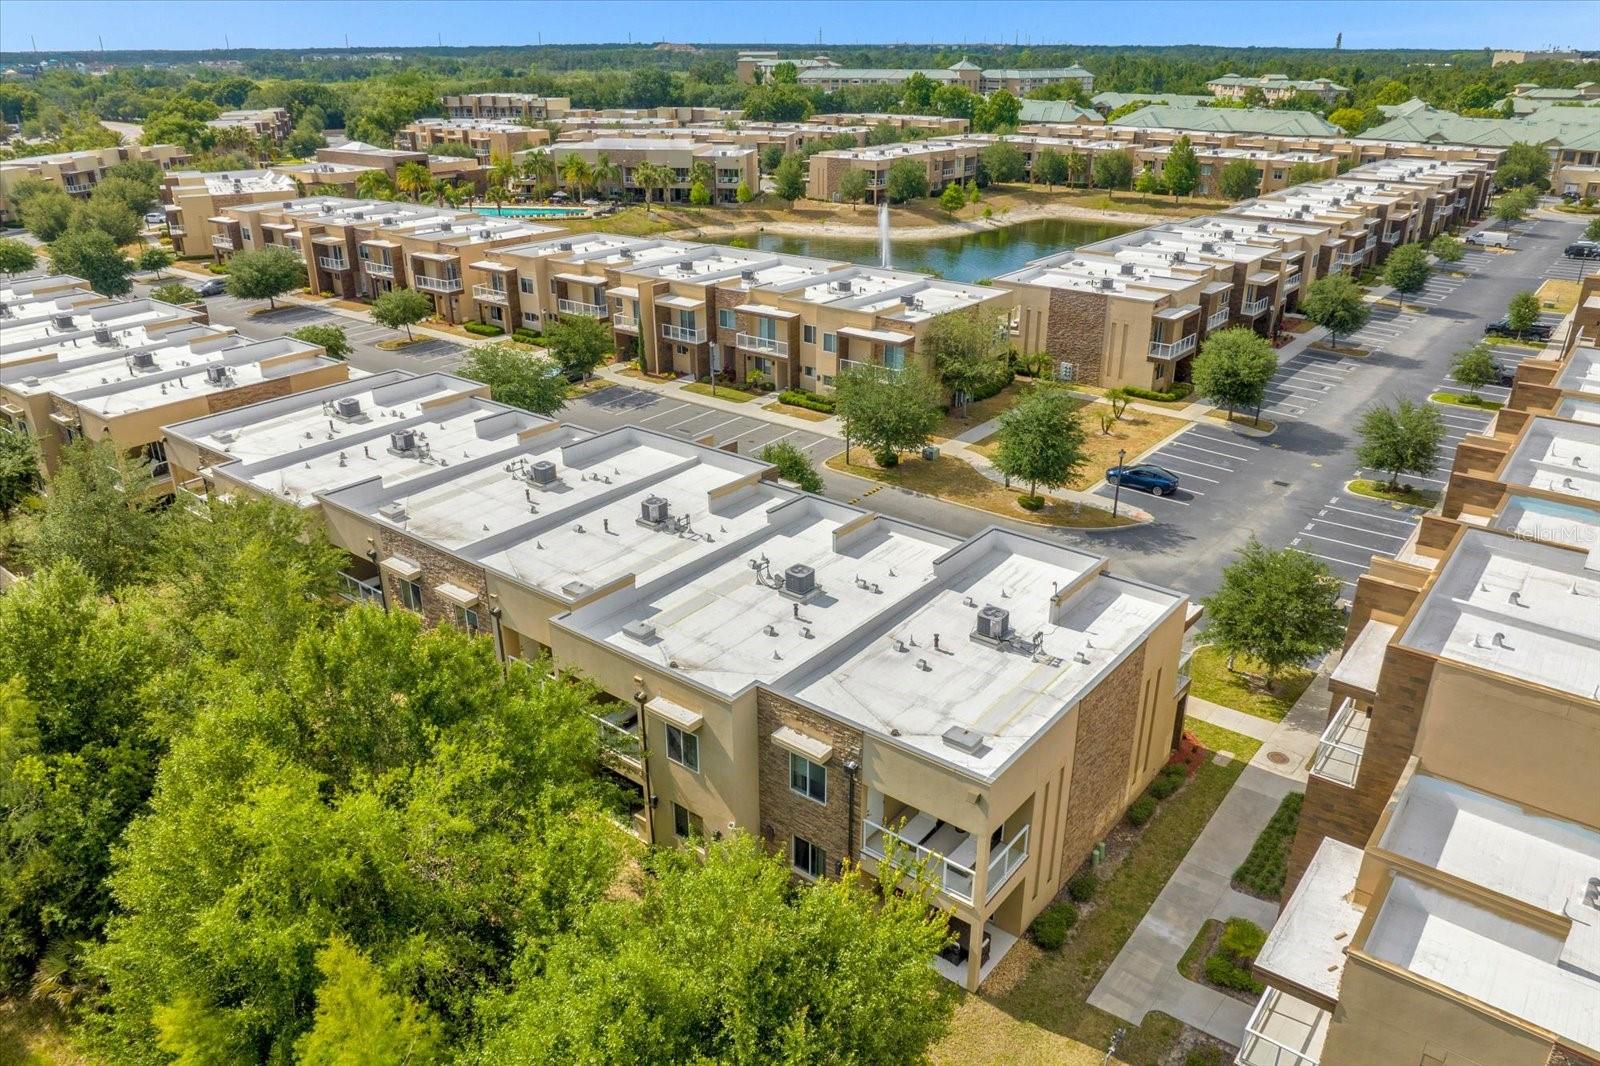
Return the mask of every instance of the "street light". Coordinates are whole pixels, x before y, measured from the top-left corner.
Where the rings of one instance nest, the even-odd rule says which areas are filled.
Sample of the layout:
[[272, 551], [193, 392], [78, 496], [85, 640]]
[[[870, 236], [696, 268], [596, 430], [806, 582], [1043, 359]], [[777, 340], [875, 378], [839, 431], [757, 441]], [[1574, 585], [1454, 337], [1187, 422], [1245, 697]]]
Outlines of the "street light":
[[1112, 1057], [1121, 1041], [1126, 1034], [1126, 1029], [1119, 1027], [1112, 1034], [1106, 1054], [1103, 1060], [1102, 1066], [1110, 1062]]
[[1120, 491], [1122, 475], [1122, 470], [1125, 460], [1125, 449], [1119, 449], [1117, 469], [1118, 469], [1118, 475], [1114, 485], [1113, 517], [1117, 517], [1120, 498]]
[[716, 379], [719, 368], [719, 346], [715, 341], [709, 345], [710, 391], [712, 396], [716, 396]]

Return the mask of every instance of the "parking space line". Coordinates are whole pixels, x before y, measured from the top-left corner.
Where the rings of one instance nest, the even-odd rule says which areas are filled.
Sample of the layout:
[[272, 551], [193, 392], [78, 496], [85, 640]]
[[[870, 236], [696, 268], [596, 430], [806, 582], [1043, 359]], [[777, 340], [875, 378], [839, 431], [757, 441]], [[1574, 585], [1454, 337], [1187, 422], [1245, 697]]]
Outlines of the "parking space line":
[[1319, 526], [1331, 526], [1339, 528], [1348, 529], [1361, 534], [1405, 541], [1409, 535], [1401, 535], [1370, 530], [1363, 527], [1334, 521], [1326, 518], [1318, 518], [1312, 525]]
[[1231, 447], [1249, 451], [1259, 451], [1260, 447], [1239, 442], [1219, 439], [1192, 429], [1186, 435], [1226, 447]]
[[664, 417], [671, 415], [680, 411], [685, 407], [690, 406], [687, 404], [678, 404], [678, 405], [667, 409], [654, 415], [638, 420], [638, 424], [642, 424]]
[[[1375, 555], [1381, 555], [1392, 558], [1393, 553], [1370, 548], [1334, 538], [1321, 536], [1303, 530], [1296, 537], [1307, 537], [1351, 548], [1355, 550], [1368, 552]], [[1358, 565], [1353, 563], [1350, 565]]]
[[1416, 519], [1398, 519], [1351, 509], [1332, 504], [1325, 505], [1319, 510], [1335, 510], [1376, 520], [1394, 523], [1410, 527], [1416, 525]]
[[723, 427], [731, 423], [743, 420], [747, 416], [737, 415], [713, 426], [704, 429], [696, 432], [707, 434], [713, 433]]
[[[1213, 454], [1206, 449], [1187, 443], [1180, 437], [1171, 440], [1163, 447], [1172, 446], [1186, 447], [1195, 450], [1201, 451], [1206, 454]], [[1247, 462], [1251, 461], [1247, 457], [1239, 456], [1226, 456], [1229, 458], [1239, 462]]]
[[1210, 463], [1180, 455], [1167, 456], [1161, 450], [1153, 454], [1174, 462], [1185, 462], [1231, 473], [1236, 471], [1232, 468]]

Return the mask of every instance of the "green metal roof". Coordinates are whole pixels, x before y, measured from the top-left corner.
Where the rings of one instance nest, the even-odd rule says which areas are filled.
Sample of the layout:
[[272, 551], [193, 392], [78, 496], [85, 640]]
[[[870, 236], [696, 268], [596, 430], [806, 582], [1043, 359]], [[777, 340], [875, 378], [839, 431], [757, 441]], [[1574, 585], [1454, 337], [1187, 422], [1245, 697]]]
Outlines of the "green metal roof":
[[1212, 132], [1298, 136], [1338, 136], [1339, 129], [1312, 112], [1264, 109], [1179, 107], [1155, 105], [1142, 108], [1115, 120], [1112, 125], [1121, 127], [1164, 128]]
[[1266, 88], [1287, 88], [1299, 91], [1318, 92], [1327, 91], [1346, 92], [1347, 88], [1328, 79], [1296, 80], [1283, 75], [1265, 75], [1258, 77], [1247, 77], [1231, 74], [1209, 80], [1206, 85], [1238, 86]]
[[1472, 118], [1434, 109], [1391, 120], [1358, 135], [1358, 139], [1448, 143], [1488, 147], [1505, 147], [1517, 141], [1564, 147], [1589, 146], [1600, 140], [1600, 108], [1545, 108], [1527, 116], [1504, 119]]
[[1102, 116], [1097, 112], [1080, 107], [1072, 101], [1046, 101], [1023, 99], [1020, 103], [1019, 121], [1026, 123], [1072, 123], [1083, 122], [1100, 123], [1104, 121]]
[[1214, 100], [1213, 96], [1156, 92], [1136, 92], [1132, 93], [1102, 92], [1091, 97], [1094, 104], [1109, 111], [1128, 104], [1141, 101], [1152, 104], [1161, 103], [1174, 107], [1182, 107], [1209, 106]]

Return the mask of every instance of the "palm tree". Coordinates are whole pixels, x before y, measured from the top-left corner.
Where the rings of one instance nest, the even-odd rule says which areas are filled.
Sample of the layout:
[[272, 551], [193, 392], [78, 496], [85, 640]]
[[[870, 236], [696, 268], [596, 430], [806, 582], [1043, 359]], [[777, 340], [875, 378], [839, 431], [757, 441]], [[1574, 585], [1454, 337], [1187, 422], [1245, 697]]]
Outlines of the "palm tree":
[[643, 162], [634, 167], [634, 180], [643, 190], [648, 215], [650, 214], [653, 201], [653, 189], [664, 188], [672, 179], [672, 173], [663, 166], [652, 162]]
[[359, 175], [356, 182], [356, 190], [359, 197], [370, 199], [391, 199], [395, 193], [394, 182], [387, 173], [381, 170], [369, 170]]
[[521, 168], [522, 176], [537, 186], [546, 186], [554, 182], [556, 167], [553, 157], [545, 150], [539, 149], [528, 152], [524, 157]]
[[605, 153], [598, 153], [595, 162], [590, 168], [590, 178], [597, 193], [607, 184], [614, 186], [620, 181], [621, 169], [615, 164], [611, 162]]
[[1088, 160], [1085, 154], [1078, 152], [1070, 152], [1067, 157], [1068, 182], [1072, 182], [1079, 177], [1086, 177], [1089, 171]]
[[517, 165], [511, 158], [504, 155], [494, 155], [491, 160], [487, 173], [487, 179], [491, 186], [497, 186], [504, 190], [512, 184], [517, 174]]
[[434, 178], [428, 183], [427, 190], [429, 196], [439, 208], [443, 208], [447, 206], [452, 193], [452, 184], [445, 178]]
[[409, 195], [413, 202], [419, 202], [423, 193], [432, 191], [433, 179], [431, 173], [425, 165], [413, 162], [401, 165], [397, 170], [394, 184], [399, 191]]
[[561, 173], [563, 181], [569, 190], [576, 190], [578, 200], [582, 198], [582, 190], [584, 186], [591, 178], [591, 170], [587, 163], [580, 157], [575, 154], [569, 154], [561, 161]]
[[510, 191], [502, 184], [495, 183], [490, 185], [487, 191], [487, 199], [495, 205], [497, 215], [501, 210], [502, 205], [510, 196]]

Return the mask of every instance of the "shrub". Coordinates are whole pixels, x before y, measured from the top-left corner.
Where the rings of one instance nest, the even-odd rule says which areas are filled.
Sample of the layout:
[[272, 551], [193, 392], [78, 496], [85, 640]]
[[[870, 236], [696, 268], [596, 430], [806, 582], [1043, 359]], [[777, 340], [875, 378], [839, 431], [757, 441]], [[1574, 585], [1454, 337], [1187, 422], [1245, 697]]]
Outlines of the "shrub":
[[1018, 496], [1018, 504], [1024, 509], [1030, 511], [1037, 511], [1042, 510], [1046, 502], [1044, 497], [1039, 495], [1026, 495]]
[[1163, 800], [1169, 797], [1181, 787], [1183, 779], [1182, 775], [1168, 775], [1164, 773], [1157, 776], [1152, 782], [1147, 790], [1148, 794], [1158, 800]]
[[1218, 944], [1219, 949], [1231, 954], [1242, 964], [1251, 964], [1265, 941], [1267, 933], [1254, 923], [1242, 918], [1228, 918]]
[[782, 391], [779, 395], [779, 399], [782, 403], [807, 409], [827, 414], [834, 414], [836, 406], [835, 401], [830, 397], [798, 390], [791, 389]]
[[1204, 968], [1206, 980], [1213, 985], [1245, 992], [1259, 994], [1263, 986], [1253, 978], [1248, 969], [1240, 966], [1224, 954], [1219, 953], [1208, 956]]
[[1266, 827], [1262, 830], [1245, 860], [1233, 875], [1235, 886], [1266, 899], [1276, 899], [1281, 895], [1286, 878], [1288, 856], [1297, 828], [1304, 793], [1293, 792], [1286, 795]]
[[1226, 1060], [1223, 1052], [1214, 1045], [1207, 1044], [1195, 1048], [1189, 1051], [1184, 1061], [1184, 1066], [1223, 1066]]
[[1073, 876], [1067, 883], [1067, 892], [1073, 900], [1080, 903], [1088, 902], [1094, 897], [1098, 889], [1099, 881], [1092, 869], [1084, 869]]
[[229, 271], [227, 264], [223, 263], [212, 262], [207, 264], [208, 271], [217, 275], [226, 275]]
[[512, 337], [515, 341], [527, 344], [539, 344], [543, 342], [542, 334], [535, 331], [524, 328], [518, 328], [513, 331]]
[[1157, 807], [1157, 800], [1147, 795], [1143, 795], [1134, 801], [1127, 811], [1126, 818], [1129, 824], [1136, 827], [1144, 825], [1154, 814]]
[[468, 322], [463, 324], [463, 329], [470, 333], [481, 336], [498, 336], [504, 333], [503, 328], [497, 325], [478, 322]]
[[1030, 928], [1031, 935], [1038, 946], [1050, 950], [1058, 949], [1064, 944], [1066, 937], [1077, 921], [1079, 916], [1078, 909], [1071, 902], [1059, 901], [1046, 907], [1034, 920]]
[[1175, 383], [1172, 389], [1165, 391], [1151, 390], [1136, 386], [1122, 386], [1123, 390], [1128, 396], [1139, 399], [1167, 402], [1177, 402], [1188, 398], [1193, 392], [1193, 385], [1188, 382]]
[[1008, 368], [1004, 373], [995, 375], [988, 380], [968, 390], [968, 401], [973, 402], [989, 398], [998, 394], [1014, 380], [1015, 372]]

